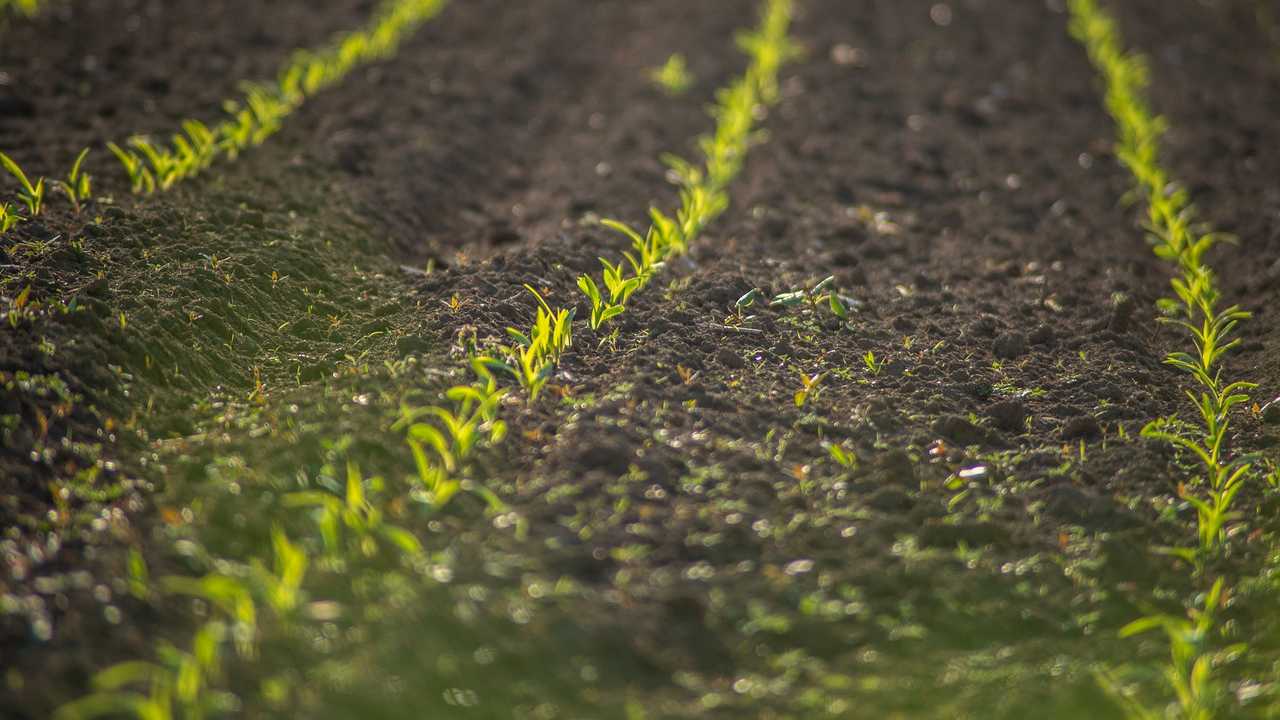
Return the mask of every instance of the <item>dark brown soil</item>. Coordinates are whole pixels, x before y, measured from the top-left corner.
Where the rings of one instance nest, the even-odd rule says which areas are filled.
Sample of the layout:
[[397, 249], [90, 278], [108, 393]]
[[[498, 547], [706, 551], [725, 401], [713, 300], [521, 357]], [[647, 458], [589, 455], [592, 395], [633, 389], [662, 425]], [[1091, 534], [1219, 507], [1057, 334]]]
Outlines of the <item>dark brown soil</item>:
[[209, 122], [220, 119], [223, 100], [237, 98], [240, 82], [272, 80], [293, 49], [319, 46], [339, 31], [353, 29], [367, 20], [375, 0], [323, 0], [305, 3], [218, 0], [214, 2], [137, 0], [89, 0], [75, 3], [49, 2], [49, 11], [33, 19], [14, 21], [6, 30], [0, 52], [0, 146], [29, 173], [61, 178], [81, 148], [94, 147], [87, 169], [109, 180], [101, 190], [124, 192], [128, 184], [103, 145], [108, 141], [121, 142], [133, 134], [156, 135], [165, 140], [187, 117]]
[[[313, 633], [266, 629], [261, 662], [236, 664], [227, 680], [251, 716], [506, 717], [1120, 717], [1092, 676], [1097, 666], [1163, 661], [1161, 645], [1116, 639], [1116, 630], [1151, 607], [1177, 612], [1203, 585], [1149, 547], [1189, 542], [1193, 516], [1174, 496], [1185, 473], [1165, 447], [1138, 437], [1147, 420], [1186, 410], [1179, 375], [1159, 361], [1184, 340], [1154, 319], [1171, 271], [1143, 243], [1136, 210], [1120, 203], [1131, 181], [1109, 152], [1114, 129], [1058, 3], [802, 0], [794, 32], [806, 55], [784, 71], [784, 92], [733, 191], [732, 209], [628, 309], [613, 337], [582, 329], [543, 400], [510, 406], [511, 438], [479, 459], [474, 474], [523, 520], [519, 534], [465, 497], [441, 516], [403, 516], [433, 553], [430, 568], [407, 569], [381, 557], [344, 574], [318, 570], [313, 596], [378, 610]], [[395, 480], [411, 462], [390, 424], [405, 393], [435, 394], [459, 365], [459, 337], [499, 338], [532, 311], [529, 283], [555, 304], [578, 304], [574, 279], [624, 247], [593, 221], [601, 215], [641, 223], [648, 204], [673, 205], [659, 155], [693, 153], [713, 91], [743, 69], [731, 36], [752, 22], [753, 1], [457, 2], [388, 61], [365, 69], [302, 108], [267, 145], [167, 195], [113, 208], [99, 224], [61, 215], [25, 228], [3, 256], [6, 298], [30, 283], [41, 300], [84, 298], [85, 314], [43, 313], [0, 339], [0, 380], [22, 370], [63, 380], [68, 397], [7, 387], [0, 413], [20, 417], [0, 457], [4, 547], [1, 707], [33, 718], [84, 689], [89, 671], [146, 652], [157, 636], [183, 644], [193, 613], [179, 601], [110, 600], [125, 548], [140, 548], [154, 573], [200, 574], [217, 558], [259, 558], [270, 522], [284, 523], [279, 494], [324, 483], [345, 458]], [[153, 6], [103, 1], [12, 29], [0, 59], [31, 72], [67, 57], [115, 58], [45, 85], [3, 87], [29, 103], [0, 103], [0, 145], [35, 167], [57, 167], [79, 147], [212, 110], [241, 77], [266, 77], [288, 50], [359, 22], [369, 4]], [[1258, 405], [1280, 393], [1275, 295], [1280, 279], [1280, 162], [1265, 144], [1280, 102], [1280, 65], [1243, 1], [1216, 8], [1142, 1], [1119, 7], [1129, 41], [1152, 56], [1156, 107], [1172, 121], [1168, 160], [1214, 225], [1242, 238], [1214, 254], [1227, 298], [1255, 312], [1230, 372], [1258, 383]], [[1280, 655], [1273, 601], [1274, 495], [1249, 489], [1258, 518], [1214, 571], [1242, 580], [1230, 616], [1255, 647], [1230, 677], [1264, 688], [1228, 716], [1261, 717], [1279, 702], [1268, 668]], [[856, 306], [848, 323], [821, 307], [734, 309], [734, 301], [754, 287], [771, 294], [812, 286], [829, 274]], [[167, 32], [160, 66], [119, 32], [83, 23], [130, 12]], [[688, 96], [668, 98], [645, 75], [674, 51], [686, 54], [698, 81]], [[1278, 428], [1248, 410], [1237, 417], [1237, 448], [1273, 452]], [[282, 706], [258, 696], [264, 676], [292, 678], [299, 690]], [[71, 485], [71, 524], [43, 521], [61, 484]], [[796, 407], [799, 374], [826, 373], [816, 396]], [[98, 463], [102, 471], [88, 491], [67, 477]], [[832, 461], [832, 442], [857, 455], [856, 468]]]

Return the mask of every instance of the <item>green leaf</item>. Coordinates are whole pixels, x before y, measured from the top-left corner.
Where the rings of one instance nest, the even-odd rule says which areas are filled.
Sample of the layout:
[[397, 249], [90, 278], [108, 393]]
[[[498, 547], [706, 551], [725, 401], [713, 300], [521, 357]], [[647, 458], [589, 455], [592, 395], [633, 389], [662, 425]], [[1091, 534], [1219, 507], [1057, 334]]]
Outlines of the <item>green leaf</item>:
[[839, 297], [837, 293], [833, 292], [829, 295], [829, 305], [832, 312], [835, 316], [843, 320], [848, 317], [848, 311], [846, 307]]
[[379, 532], [383, 537], [409, 555], [420, 555], [423, 549], [418, 539], [406, 529], [392, 525], [384, 525], [379, 528]]

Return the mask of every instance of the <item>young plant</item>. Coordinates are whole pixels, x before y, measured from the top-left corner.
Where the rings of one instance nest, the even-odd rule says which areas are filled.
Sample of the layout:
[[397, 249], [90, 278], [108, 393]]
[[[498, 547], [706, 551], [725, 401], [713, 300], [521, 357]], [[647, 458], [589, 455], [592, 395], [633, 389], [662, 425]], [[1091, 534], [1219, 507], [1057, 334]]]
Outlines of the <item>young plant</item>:
[[782, 293], [774, 297], [770, 303], [770, 307], [797, 307], [807, 303], [816, 308], [821, 305], [829, 308], [833, 315], [842, 320], [847, 319], [849, 314], [847, 300], [843, 299], [835, 288], [835, 276], [828, 276], [811, 288]]
[[[1162, 631], [1169, 645], [1170, 657], [1163, 674], [1176, 699], [1177, 717], [1189, 720], [1211, 720], [1219, 716], [1226, 700], [1226, 689], [1214, 676], [1215, 668], [1246, 652], [1247, 644], [1240, 643], [1216, 650], [1212, 648], [1213, 633], [1217, 626], [1216, 615], [1224, 598], [1224, 581], [1219, 577], [1206, 595], [1202, 607], [1190, 609], [1185, 617], [1160, 614], [1143, 617], [1128, 624], [1119, 632], [1122, 638], [1157, 630]], [[1121, 704], [1130, 718], [1146, 720], [1155, 720], [1169, 715], [1152, 711], [1123, 693], [1113, 678], [1104, 675], [1104, 686]]]
[[846, 449], [839, 444], [830, 442], [824, 443], [832, 460], [842, 467], [848, 469], [852, 469], [857, 466], [858, 460], [857, 455], [852, 451]]
[[801, 384], [801, 388], [794, 394], [794, 403], [797, 408], [803, 408], [809, 400], [816, 400], [821, 390], [820, 385], [828, 373], [819, 373], [811, 376], [802, 371], [797, 371]]
[[166, 643], [158, 648], [159, 662], [127, 661], [109, 667], [93, 676], [93, 693], [57, 708], [53, 715], [53, 720], [88, 720], [98, 718], [130, 716], [142, 720], [166, 720], [220, 716], [238, 709], [239, 700], [230, 694], [213, 690], [212, 685], [221, 680], [221, 648], [229, 631], [221, 621], [213, 620], [202, 624], [194, 635], [190, 652], [180, 650]]
[[28, 218], [33, 218], [40, 215], [43, 207], [45, 184], [44, 178], [40, 178], [33, 184], [17, 163], [4, 153], [0, 152], [0, 165], [19, 182], [20, 188], [18, 195], [19, 199], [26, 205], [28, 212]]
[[268, 604], [280, 617], [287, 617], [299, 607], [303, 599], [302, 584], [310, 561], [302, 547], [290, 541], [283, 529], [277, 524], [271, 531], [274, 560], [272, 569], [267, 568], [259, 561], [254, 559], [251, 564], [262, 587]]
[[9, 203], [0, 203], [0, 235], [5, 234], [24, 219], [14, 211]]
[[265, 141], [282, 127], [284, 120], [310, 96], [340, 81], [359, 65], [391, 56], [410, 33], [442, 10], [448, 0], [386, 0], [368, 26], [341, 36], [325, 48], [295, 52], [278, 74], [275, 83], [251, 83], [243, 86], [243, 99], [222, 104], [228, 117], [210, 127], [196, 120], [185, 120], [166, 146], [135, 138], [124, 143], [128, 150], [113, 143], [107, 145], [120, 160], [129, 176], [134, 193], [150, 193], [171, 188], [176, 182], [195, 176], [219, 157], [234, 159], [242, 152]]
[[561, 356], [572, 344], [572, 321], [577, 308], [553, 310], [533, 287], [524, 285], [538, 302], [535, 321], [527, 333], [513, 327], [507, 328], [507, 333], [518, 344], [500, 349], [506, 360], [490, 356], [481, 356], [480, 362], [492, 370], [500, 370], [512, 374], [526, 390], [530, 400], [535, 400], [551, 376]]
[[[349, 546], [343, 543], [344, 531], [350, 534], [350, 546], [366, 557], [372, 557], [377, 553], [380, 539], [410, 555], [418, 555], [422, 549], [416, 537], [405, 529], [384, 521], [382, 511], [367, 500], [364, 478], [355, 463], [349, 461], [347, 465], [347, 480], [344, 496], [339, 496], [323, 491], [303, 491], [290, 493], [284, 497], [285, 507], [313, 507], [326, 550], [331, 556], [341, 557]], [[383, 484], [382, 479], [375, 477], [370, 480], [370, 485], [379, 489]]]
[[885, 362], [883, 359], [878, 359], [873, 351], [868, 350], [862, 357], [865, 369], [873, 376], [878, 376], [883, 369]]
[[[625, 305], [605, 300], [600, 292], [599, 287], [590, 276], [583, 274], [578, 279], [578, 286], [591, 303], [590, 326], [592, 330], [597, 330], [607, 321], [625, 311]], [[608, 261], [601, 260], [608, 268]], [[608, 277], [608, 269], [605, 276]]]
[[91, 179], [88, 173], [83, 172], [82, 165], [89, 152], [89, 148], [84, 148], [78, 155], [65, 181], [56, 181], [56, 187], [66, 196], [73, 207], [75, 213], [80, 214], [83, 203], [91, 199]]
[[[473, 357], [471, 367], [476, 377], [471, 383], [450, 388], [444, 395], [452, 404], [451, 408], [436, 406], [414, 406], [403, 400], [399, 419], [391, 429], [405, 431], [417, 472], [416, 479], [422, 486], [433, 508], [439, 510], [449, 503], [461, 490], [468, 489], [484, 498], [492, 510], [500, 510], [505, 506], [489, 491], [462, 478], [467, 461], [481, 440], [496, 445], [507, 435], [507, 424], [498, 417], [501, 402], [507, 395], [490, 368], [491, 358]], [[436, 419], [436, 424], [428, 423], [427, 419]]]
[[661, 88], [670, 96], [678, 96], [684, 94], [692, 87], [694, 79], [688, 68], [687, 63], [683, 55], [676, 53], [671, 55], [663, 65], [650, 71], [650, 79]]
[[0, 0], [0, 13], [10, 10], [20, 15], [27, 17], [33, 17], [40, 9], [45, 0]]
[[156, 185], [154, 177], [147, 167], [142, 157], [131, 151], [123, 148], [113, 142], [108, 142], [107, 147], [119, 160], [130, 180], [132, 192], [136, 194], [149, 194], [155, 191]]

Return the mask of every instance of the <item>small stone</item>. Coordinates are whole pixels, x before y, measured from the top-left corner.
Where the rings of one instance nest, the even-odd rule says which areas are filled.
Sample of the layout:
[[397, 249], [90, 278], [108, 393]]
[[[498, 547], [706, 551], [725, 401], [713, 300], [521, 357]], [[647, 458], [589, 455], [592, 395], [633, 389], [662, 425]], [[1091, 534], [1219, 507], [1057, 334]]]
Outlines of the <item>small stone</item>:
[[898, 512], [910, 510], [914, 504], [912, 497], [903, 489], [895, 486], [885, 486], [874, 492], [867, 500], [867, 505], [874, 509], [886, 512]]
[[397, 354], [404, 355], [428, 352], [434, 346], [431, 342], [425, 338], [417, 336], [409, 335], [397, 339], [396, 344]]
[[998, 402], [990, 406], [987, 410], [987, 416], [991, 418], [997, 427], [1008, 432], [1020, 432], [1025, 430], [1025, 425], [1028, 415], [1028, 411], [1022, 400], [1011, 399]]
[[1088, 439], [1099, 437], [1102, 433], [1101, 426], [1094, 417], [1087, 415], [1073, 417], [1063, 425], [1061, 432], [1062, 440]]
[[746, 367], [746, 362], [740, 355], [726, 348], [722, 348], [716, 353], [715, 357], [718, 362], [726, 367], [733, 369], [741, 369]]
[[1031, 344], [1036, 345], [1046, 345], [1052, 343], [1055, 336], [1052, 328], [1046, 324], [1041, 324], [1029, 335], [1028, 339]]
[[1266, 404], [1262, 409], [1262, 418], [1265, 423], [1270, 424], [1280, 424], [1280, 397], [1277, 398]]
[[950, 415], [942, 417], [935, 421], [932, 426], [933, 433], [963, 445], [977, 445], [985, 443], [988, 438], [986, 430], [959, 416]]
[[1115, 299], [1108, 325], [1109, 330], [1116, 333], [1124, 333], [1130, 328], [1133, 316], [1138, 305], [1131, 296], [1121, 295]]
[[992, 352], [999, 359], [1016, 359], [1027, 352], [1027, 339], [1025, 335], [1015, 332], [1008, 332], [997, 336], [992, 345]]

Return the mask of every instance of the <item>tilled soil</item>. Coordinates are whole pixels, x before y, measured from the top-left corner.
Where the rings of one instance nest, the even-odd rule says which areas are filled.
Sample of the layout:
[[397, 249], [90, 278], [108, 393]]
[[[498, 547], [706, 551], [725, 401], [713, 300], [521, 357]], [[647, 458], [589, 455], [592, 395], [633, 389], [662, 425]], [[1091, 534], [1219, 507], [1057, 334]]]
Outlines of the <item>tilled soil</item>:
[[[627, 310], [612, 336], [583, 329], [544, 398], [508, 408], [511, 438], [479, 459], [473, 475], [509, 506], [495, 518], [468, 495], [440, 516], [409, 509], [396, 519], [422, 536], [431, 560], [408, 567], [380, 555], [361, 567], [316, 569], [312, 594], [346, 609], [322, 628], [266, 627], [259, 661], [234, 664], [226, 681], [251, 716], [368, 717], [1119, 717], [1093, 678], [1098, 667], [1161, 662], [1163, 646], [1116, 638], [1117, 628], [1154, 607], [1175, 612], [1200, 588], [1184, 568], [1146, 548], [1187, 542], [1193, 517], [1174, 497], [1184, 473], [1168, 449], [1138, 437], [1147, 420], [1185, 410], [1179, 375], [1159, 361], [1183, 339], [1153, 319], [1171, 271], [1143, 243], [1096, 82], [1056, 3], [803, 0], [793, 33], [806, 52], [784, 71], [783, 95], [733, 190], [732, 209]], [[262, 556], [271, 522], [302, 529], [307, 519], [280, 515], [279, 494], [332, 483], [347, 459], [393, 481], [413, 467], [393, 422], [402, 397], [430, 398], [458, 375], [465, 338], [501, 337], [533, 309], [528, 283], [557, 305], [579, 303], [574, 279], [624, 247], [594, 222], [602, 214], [641, 224], [648, 204], [672, 205], [660, 154], [694, 154], [712, 92], [743, 68], [732, 33], [751, 24], [754, 3], [604, 2], [456, 2], [389, 61], [365, 69], [302, 108], [267, 145], [167, 195], [111, 209], [99, 224], [65, 217], [22, 230], [26, 246], [5, 256], [38, 298], [86, 298], [88, 317], [51, 313], [5, 334], [5, 378], [22, 369], [63, 379], [75, 400], [9, 388], [5, 406], [22, 424], [5, 435], [6, 551], [3, 707], [32, 718], [85, 689], [87, 673], [119, 658], [145, 656], [157, 636], [182, 644], [199, 612], [178, 601], [120, 599], [124, 549], [139, 548], [157, 578]], [[1156, 107], [1170, 117], [1169, 162], [1213, 224], [1242, 238], [1214, 255], [1227, 297], [1255, 312], [1230, 372], [1259, 383], [1258, 401], [1280, 393], [1274, 352], [1277, 212], [1265, 132], [1276, 107], [1276, 58], [1242, 9], [1137, 2], [1120, 9], [1129, 41], [1152, 56]], [[1274, 496], [1250, 489], [1259, 518], [1215, 571], [1240, 578], [1230, 630], [1255, 645], [1232, 677], [1249, 689], [1230, 716], [1262, 716], [1275, 705]], [[364, 2], [306, 12], [273, 2], [238, 71], [205, 90], [191, 65], [168, 66], [164, 121], [214, 108], [234, 77], [266, 75], [287, 50], [359, 21]], [[41, 164], [90, 141], [154, 128], [126, 111], [77, 131], [70, 119], [0, 125]], [[249, 40], [213, 6], [194, 15], [177, 6], [137, 10], [176, 44], [198, 26], [204, 44], [234, 50]], [[812, 286], [829, 274], [854, 307], [844, 323], [820, 306], [734, 308], [750, 288], [773, 294]], [[667, 98], [645, 76], [672, 52], [685, 53], [698, 80], [689, 96]], [[1249, 411], [1237, 418], [1241, 449], [1272, 449], [1277, 430]], [[80, 41], [79, 12], [39, 22], [63, 54]], [[800, 375], [826, 374], [801, 408], [794, 399]], [[264, 677], [295, 688], [287, 701], [259, 689]], [[142, 53], [112, 70], [136, 85]], [[832, 443], [859, 459], [848, 468], [832, 459]], [[71, 100], [49, 88], [39, 111]], [[100, 475], [70, 484], [66, 476], [94, 465]], [[93, 41], [128, 48], [117, 32]], [[79, 522], [42, 520], [58, 508]]]

